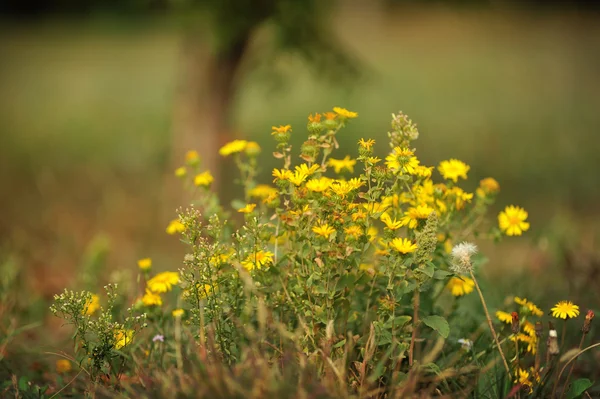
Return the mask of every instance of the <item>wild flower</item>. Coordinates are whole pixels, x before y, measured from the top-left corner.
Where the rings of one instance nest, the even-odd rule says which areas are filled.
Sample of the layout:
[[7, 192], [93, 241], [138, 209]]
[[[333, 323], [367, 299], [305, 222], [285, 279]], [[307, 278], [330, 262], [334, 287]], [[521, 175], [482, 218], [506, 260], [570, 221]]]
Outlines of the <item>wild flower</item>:
[[170, 221], [166, 229], [167, 234], [172, 235], [183, 232], [185, 230], [185, 226], [181, 223], [179, 219], [175, 219]]
[[130, 330], [120, 329], [115, 333], [114, 340], [114, 347], [118, 350], [130, 344], [133, 340], [134, 331]]
[[450, 266], [452, 271], [458, 274], [468, 274], [473, 268], [471, 257], [477, 253], [477, 245], [467, 242], [463, 242], [454, 246], [451, 253], [452, 258], [452, 262]]
[[67, 373], [71, 371], [72, 369], [72, 365], [70, 360], [64, 359], [60, 359], [56, 361], [55, 366], [57, 372], [61, 374]]
[[540, 317], [543, 316], [544, 312], [536, 305], [533, 302], [529, 301], [525, 298], [515, 297], [514, 299], [515, 303], [519, 304], [520, 305], [529, 311], [532, 315]]
[[440, 173], [444, 179], [451, 180], [457, 184], [458, 178], [467, 179], [467, 174], [471, 167], [459, 160], [453, 159], [449, 159], [451, 160], [442, 161], [438, 167]]
[[471, 351], [473, 347], [473, 343], [471, 340], [463, 338], [461, 338], [457, 340], [457, 341], [465, 351]]
[[207, 187], [211, 185], [214, 180], [213, 176], [212, 175], [209, 171], [206, 171], [199, 174], [194, 177], [194, 182], [195, 186], [202, 187]]
[[138, 264], [139, 269], [143, 271], [149, 271], [152, 265], [152, 261], [151, 258], [144, 258], [139, 260], [138, 260], [137, 264]]
[[529, 230], [530, 224], [524, 220], [527, 220], [528, 214], [524, 209], [517, 206], [509, 205], [498, 216], [498, 221], [500, 229], [508, 236], [520, 236], [525, 231]]
[[509, 313], [502, 311], [497, 311], [496, 313], [496, 317], [502, 322], [508, 324], [512, 324], [512, 315]]
[[237, 212], [242, 213], [249, 214], [247, 213], [252, 213], [256, 207], [256, 204], [252, 203], [248, 204], [247, 204], [243, 207], [237, 210]]
[[329, 238], [331, 234], [333, 234], [336, 230], [327, 223], [325, 222], [320, 222], [319, 224], [312, 227], [312, 231], [316, 234], [324, 238]]
[[353, 173], [355, 164], [356, 164], [356, 160], [352, 159], [348, 155], [343, 159], [329, 158], [328, 162], [328, 166], [333, 167], [336, 174], [340, 174], [343, 170], [347, 170], [348, 172]]
[[176, 318], [181, 318], [185, 313], [184, 309], [179, 308], [172, 311], [172, 316]]
[[341, 117], [345, 118], [350, 119], [358, 117], [358, 113], [350, 111], [344, 108], [340, 107], [334, 107], [333, 110], [335, 113]]
[[256, 269], [260, 269], [273, 263], [273, 252], [260, 250], [249, 254], [246, 258], [242, 263], [245, 269], [249, 271]]
[[417, 248], [417, 244], [412, 243], [409, 239], [405, 238], [394, 238], [389, 244], [390, 247], [396, 251], [403, 254], [406, 254], [414, 252]]
[[577, 317], [580, 313], [579, 306], [574, 304], [570, 301], [559, 301], [551, 310], [553, 317], [562, 319], [573, 318]]
[[186, 176], [187, 174], [187, 170], [184, 166], [177, 168], [174, 173], [176, 177], [182, 178]]
[[278, 190], [274, 187], [264, 184], [260, 184], [255, 187], [251, 189], [250, 189], [248, 193], [250, 197], [263, 199], [267, 198], [272, 195], [276, 195], [278, 194]]
[[90, 300], [86, 302], [86, 303], [84, 307], [84, 314], [89, 315], [93, 315], [100, 307], [100, 305], [99, 296], [95, 294], [92, 294]]
[[170, 291], [175, 284], [176, 286], [179, 282], [179, 273], [175, 272], [163, 272], [158, 274], [153, 277], [147, 282], [147, 286], [150, 291], [154, 293], [164, 293]]
[[165, 338], [164, 335], [158, 334], [157, 334], [152, 338], [152, 342], [156, 343], [157, 342], [164, 342]]
[[449, 289], [453, 296], [457, 297], [469, 294], [469, 293], [473, 292], [474, 288], [474, 283], [472, 279], [465, 276], [459, 277], [453, 277], [449, 280], [447, 284], [447, 288]]
[[146, 306], [162, 306], [163, 303], [161, 298], [160, 295], [156, 294], [148, 289], [146, 289], [146, 291], [142, 298], [142, 303]]
[[194, 150], [191, 150], [186, 152], [185, 156], [185, 160], [186, 164], [193, 166], [197, 164], [199, 162], [200, 158], [198, 152]]
[[248, 141], [244, 140], [234, 140], [230, 142], [229, 142], [219, 149], [219, 154], [226, 157], [227, 156], [237, 153], [243, 152], [246, 148]]

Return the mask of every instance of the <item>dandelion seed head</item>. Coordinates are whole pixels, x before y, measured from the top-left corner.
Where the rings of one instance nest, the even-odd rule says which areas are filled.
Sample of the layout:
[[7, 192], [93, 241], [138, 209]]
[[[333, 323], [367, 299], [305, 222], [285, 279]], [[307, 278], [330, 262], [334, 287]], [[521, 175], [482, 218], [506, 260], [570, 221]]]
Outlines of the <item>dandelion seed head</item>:
[[451, 252], [452, 259], [451, 270], [458, 274], [467, 274], [472, 271], [472, 267], [471, 256], [477, 253], [477, 247], [475, 244], [467, 242], [463, 242], [454, 246]]

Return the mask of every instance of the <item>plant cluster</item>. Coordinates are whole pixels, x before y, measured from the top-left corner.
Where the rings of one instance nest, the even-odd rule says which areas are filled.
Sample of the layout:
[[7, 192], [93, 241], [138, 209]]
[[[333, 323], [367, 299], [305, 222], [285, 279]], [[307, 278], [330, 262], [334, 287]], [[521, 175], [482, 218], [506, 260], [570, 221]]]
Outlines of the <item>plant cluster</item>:
[[[213, 177], [193, 150], [175, 174], [194, 194], [194, 202], [167, 225], [167, 234], [179, 235], [188, 248], [180, 270], [153, 274], [151, 258], [140, 259], [140, 294], [122, 322], [112, 320], [122, 316], [114, 310], [115, 287], [107, 287], [108, 308], [100, 308], [97, 295], [64, 291], [51, 310], [75, 326], [76, 362], [96, 384], [109, 375], [117, 388], [163, 383], [170, 376], [183, 394], [200, 394], [193, 378], [212, 380], [204, 394], [255, 396], [283, 391], [285, 384], [297, 387], [292, 396], [308, 391], [324, 397], [394, 397], [452, 395], [463, 398], [477, 392], [494, 397], [513, 390], [512, 395], [539, 395], [561, 379], [555, 368], [560, 347], [553, 325], [548, 331], [547, 360], [541, 364], [542, 310], [526, 299], [514, 298], [519, 312], [495, 312], [500, 321], [511, 326], [508, 331], [492, 319], [476, 275], [483, 260], [472, 241], [520, 235], [529, 229], [528, 214], [522, 207], [508, 205], [491, 225], [486, 217], [499, 192], [499, 183], [491, 177], [481, 180], [473, 193], [465, 188], [470, 166], [457, 159], [444, 160], [436, 167], [421, 164], [412, 143], [420, 136], [417, 126], [403, 113], [394, 114], [388, 134], [390, 149], [383, 159], [375, 155], [375, 140], [360, 139], [355, 157], [334, 158], [339, 132], [358, 114], [336, 106], [332, 111], [308, 116], [306, 139], [295, 158], [291, 144], [292, 126], [274, 126], [271, 133], [277, 144], [273, 155], [283, 163], [272, 171], [272, 184], [258, 183], [260, 146], [253, 141], [235, 140], [220, 148], [221, 156], [234, 159], [244, 197], [226, 208], [211, 189]], [[482, 324], [456, 330], [464, 296], [477, 291]], [[557, 318], [577, 317], [578, 306], [562, 301], [552, 310]], [[594, 315], [591, 310], [586, 317], [582, 345]], [[134, 382], [120, 378], [124, 370], [139, 377]], [[560, 391], [566, 393], [570, 373]]]

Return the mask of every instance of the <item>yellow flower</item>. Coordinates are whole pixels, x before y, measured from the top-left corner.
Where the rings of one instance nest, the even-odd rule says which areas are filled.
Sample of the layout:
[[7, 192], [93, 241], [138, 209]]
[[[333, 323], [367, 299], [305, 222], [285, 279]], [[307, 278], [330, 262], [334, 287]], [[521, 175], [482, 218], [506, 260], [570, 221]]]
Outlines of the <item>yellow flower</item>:
[[409, 208], [405, 214], [401, 219], [402, 225], [405, 226], [405, 225], [412, 229], [417, 228], [419, 220], [423, 220], [428, 218], [427, 217], [435, 210], [426, 205], [418, 205], [417, 207], [413, 207]]
[[248, 143], [246, 140], [234, 140], [226, 144], [221, 148], [219, 150], [220, 155], [224, 156], [228, 156], [232, 154], [241, 152], [245, 150]]
[[518, 372], [518, 376], [516, 380], [515, 379], [515, 383], [518, 383], [526, 387], [530, 390], [532, 386], [532, 383], [530, 379], [530, 375], [529, 372], [521, 368], [519, 368]]
[[326, 120], [334, 120], [336, 118], [337, 114], [333, 112], [326, 112], [322, 115], [325, 116]]
[[287, 176], [287, 179], [295, 185], [298, 186], [304, 182], [307, 178], [320, 168], [320, 165], [314, 164], [310, 167], [307, 166], [307, 164], [302, 164], [295, 167], [294, 173]]
[[321, 120], [321, 114], [317, 113], [313, 116], [311, 113], [308, 117], [309, 122], [312, 123], [319, 123]]
[[403, 254], [411, 253], [413, 252], [418, 248], [417, 245], [412, 243], [409, 239], [404, 238], [394, 238], [389, 245], [394, 249], [399, 252]]
[[241, 263], [249, 272], [255, 268], [260, 269], [264, 266], [268, 266], [268, 265], [272, 264], [274, 254], [269, 251], [261, 251], [263, 250], [257, 252], [249, 254], [245, 261]]
[[366, 214], [364, 210], [360, 209], [357, 210], [357, 211], [351, 214], [351, 217], [352, 221], [356, 222], [358, 220], [363, 220], [366, 218]]
[[248, 204], [242, 208], [238, 209], [237, 212], [242, 213], [246, 213], [246, 214], [250, 213], [255, 209], [256, 205], [257, 204], [252, 203], [250, 204]]
[[374, 165], [381, 161], [381, 159], [377, 157], [368, 157], [367, 159], [367, 163]]
[[145, 294], [142, 298], [142, 301], [145, 306], [162, 306], [162, 299], [159, 295], [154, 293], [147, 289], [146, 288]]
[[[213, 292], [213, 286], [209, 284], [203, 284], [198, 283], [196, 286], [198, 289], [198, 294], [201, 298], [205, 298]], [[216, 286], [214, 289], [216, 290]]]
[[527, 351], [533, 354], [537, 353], [536, 352], [536, 347], [537, 339], [535, 335], [531, 336], [532, 335], [527, 335], [522, 333], [518, 333], [515, 337], [515, 335], [510, 336], [510, 340], [514, 342], [516, 340], [523, 342], [527, 344]]
[[184, 166], [177, 168], [175, 171], [175, 176], [180, 178], [185, 176], [187, 174], [187, 170]]
[[150, 269], [152, 265], [152, 261], [151, 258], [143, 258], [145, 259], [141, 259], [137, 262], [139, 269], [141, 269], [142, 271], [146, 271]]
[[532, 302], [529, 301], [525, 298], [522, 299], [518, 297], [514, 298], [515, 303], [527, 308], [531, 313], [532, 314], [539, 317], [543, 316], [544, 312]]
[[471, 293], [474, 289], [474, 282], [471, 278], [467, 277], [452, 277], [447, 284], [447, 288], [451, 291], [452, 295], [456, 297], [465, 295]]
[[185, 158], [186, 163], [192, 165], [197, 164], [200, 158], [198, 152], [194, 150], [191, 150], [186, 153]]
[[353, 225], [345, 228], [344, 229], [345, 234], [355, 239], [357, 239], [361, 236], [363, 235], [363, 231], [361, 227], [357, 225]]
[[333, 110], [335, 113], [344, 118], [353, 119], [351, 118], [355, 118], [359, 115], [355, 112], [349, 111], [347, 109], [339, 107], [334, 107]]
[[210, 172], [209, 171], [205, 171], [195, 176], [194, 180], [194, 184], [197, 186], [201, 186], [208, 187], [212, 183], [214, 179]]
[[551, 309], [553, 317], [565, 319], [569, 318], [573, 318], [578, 316], [580, 312], [579, 310], [579, 306], [574, 304], [570, 301], [560, 301]]
[[272, 182], [276, 182], [278, 180], [288, 180], [293, 176], [293, 172], [287, 169], [275, 169], [277, 168], [273, 169], [272, 176], [275, 177], [274, 181]]
[[498, 192], [500, 188], [498, 183], [494, 178], [488, 177], [489, 178], [482, 179], [480, 182], [480, 188], [486, 193], [494, 193]]
[[371, 139], [365, 141], [363, 138], [361, 138], [358, 143], [362, 148], [369, 150], [371, 150], [373, 145], [375, 144], [375, 140]]
[[391, 230], [395, 230], [400, 228], [401, 226], [402, 228], [402, 222], [395, 219], [392, 220], [391, 216], [386, 212], [385, 212], [381, 215], [380, 220], [385, 223], [387, 228]]
[[369, 241], [374, 241], [378, 236], [378, 230], [376, 227], [372, 226], [370, 227], [369, 227], [367, 231], [367, 235], [369, 239]]
[[529, 230], [530, 224], [524, 220], [527, 220], [528, 214], [524, 209], [517, 206], [510, 205], [506, 207], [504, 211], [500, 212], [498, 216], [499, 227], [506, 235], [511, 236], [520, 236], [523, 232]]
[[378, 214], [376, 213], [384, 212], [389, 206], [384, 205], [386, 204], [375, 202], [371, 202], [373, 203], [363, 203], [363, 206], [367, 212], [371, 215]]
[[413, 151], [407, 148], [395, 147], [390, 155], [386, 156], [386, 166], [393, 172], [404, 172], [410, 174], [415, 174], [419, 165], [419, 161], [414, 155]]
[[442, 161], [438, 168], [439, 171], [445, 179], [454, 181], [456, 183], [459, 177], [467, 180], [467, 174], [471, 167], [459, 160], [453, 159], [449, 159], [451, 160]]
[[115, 342], [114, 347], [118, 350], [131, 343], [133, 339], [134, 330], [125, 330], [121, 329], [115, 333]]
[[287, 124], [289, 125], [280, 125], [279, 127], [273, 126], [272, 127], [272, 133], [273, 135], [278, 134], [286, 133], [290, 131], [291, 131], [291, 125]]
[[463, 190], [459, 187], [455, 186], [447, 190], [444, 194], [445, 197], [454, 197], [455, 201], [456, 210], [460, 210], [464, 207], [465, 203], [470, 202], [473, 197], [473, 193], [468, 193]]
[[427, 167], [422, 165], [418, 165], [415, 169], [414, 175], [424, 178], [430, 178], [432, 175], [432, 171], [434, 167]]
[[525, 321], [522, 325], [523, 331], [529, 335], [529, 336], [534, 337], [536, 336], [535, 331], [535, 327], [531, 322], [527, 321]]
[[331, 188], [334, 193], [343, 198], [350, 192], [361, 187], [364, 183], [357, 178], [353, 178], [348, 181], [338, 180], [332, 181]]
[[277, 189], [268, 185], [264, 184], [260, 184], [250, 190], [249, 191], [249, 196], [251, 197], [263, 199], [267, 198], [273, 194], [277, 194], [278, 193]]
[[354, 165], [356, 164], [356, 160], [351, 159], [349, 155], [346, 155], [344, 159], [340, 160], [338, 159], [330, 158], [328, 161], [328, 165], [334, 168], [335, 173], [337, 174], [341, 173], [342, 170], [347, 170], [351, 173], [354, 172]]
[[179, 308], [172, 311], [172, 316], [176, 318], [179, 318], [183, 316], [185, 312], [183, 309]]
[[172, 235], [183, 232], [185, 230], [185, 226], [178, 220], [180, 219], [174, 219], [169, 222], [169, 224], [166, 229], [167, 234]]
[[84, 314], [89, 315], [91, 315], [95, 313], [100, 307], [99, 296], [95, 294], [93, 294], [90, 299], [84, 306]]
[[232, 257], [234, 253], [232, 249], [230, 252], [226, 253], [212, 255], [209, 259], [209, 265], [213, 267], [215, 267], [225, 263]]
[[321, 178], [309, 180], [306, 184], [306, 188], [311, 191], [314, 192], [323, 192], [327, 190], [331, 187], [332, 181], [332, 180], [326, 177], [321, 177]]
[[70, 361], [66, 359], [60, 359], [56, 361], [56, 371], [59, 373], [66, 373], [72, 370], [72, 366]]
[[163, 293], [171, 290], [173, 285], [178, 284], [179, 280], [179, 273], [175, 272], [163, 272], [156, 275], [147, 282], [147, 285], [150, 290], [155, 293]]
[[325, 238], [329, 238], [330, 235], [336, 231], [336, 230], [327, 223], [324, 223], [320, 222], [318, 226], [314, 226], [312, 227], [312, 231], [318, 235], [322, 236]]
[[496, 313], [496, 317], [502, 322], [508, 324], [512, 324], [512, 315], [509, 313], [502, 311], [497, 311]]
[[261, 148], [259, 144], [253, 141], [249, 141], [246, 146], [245, 151], [248, 156], [256, 156], [261, 152]]

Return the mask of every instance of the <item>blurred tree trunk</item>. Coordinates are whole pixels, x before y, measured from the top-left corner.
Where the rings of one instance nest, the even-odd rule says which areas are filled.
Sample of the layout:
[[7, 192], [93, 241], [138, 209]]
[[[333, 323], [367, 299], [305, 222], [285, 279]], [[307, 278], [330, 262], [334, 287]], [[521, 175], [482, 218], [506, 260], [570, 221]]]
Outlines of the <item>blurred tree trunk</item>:
[[248, 47], [250, 36], [250, 32], [239, 36], [229, 47], [213, 53], [198, 39], [198, 35], [189, 35], [185, 40], [182, 57], [182, 69], [174, 106], [172, 144], [172, 162], [175, 167], [180, 166], [184, 161], [184, 155], [189, 150], [196, 150], [200, 154], [203, 170], [209, 169], [214, 177], [213, 190], [217, 191], [222, 185], [218, 149], [233, 137], [230, 121], [232, 105], [237, 91], [242, 62]]

